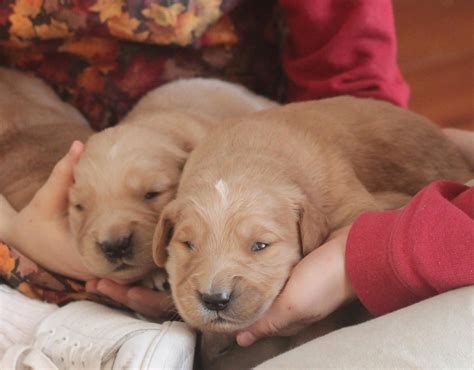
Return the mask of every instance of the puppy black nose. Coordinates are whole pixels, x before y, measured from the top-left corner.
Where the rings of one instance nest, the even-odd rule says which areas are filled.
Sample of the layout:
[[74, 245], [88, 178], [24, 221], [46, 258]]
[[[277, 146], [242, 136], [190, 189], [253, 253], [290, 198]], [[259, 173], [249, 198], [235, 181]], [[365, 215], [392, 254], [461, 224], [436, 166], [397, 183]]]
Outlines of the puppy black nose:
[[228, 305], [231, 299], [230, 294], [226, 292], [218, 292], [220, 293], [210, 294], [201, 294], [201, 299], [205, 307], [209, 309], [210, 310], [217, 311], [221, 311], [225, 309]]
[[125, 257], [130, 257], [132, 254], [132, 234], [128, 234], [130, 235], [114, 240], [110, 240], [97, 243], [100, 249], [107, 259], [113, 260]]

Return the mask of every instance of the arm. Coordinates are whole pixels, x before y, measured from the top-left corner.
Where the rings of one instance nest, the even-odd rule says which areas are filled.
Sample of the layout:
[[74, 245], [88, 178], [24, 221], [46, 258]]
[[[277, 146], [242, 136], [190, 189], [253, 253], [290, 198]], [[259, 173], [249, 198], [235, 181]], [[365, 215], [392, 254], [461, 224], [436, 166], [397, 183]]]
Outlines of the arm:
[[70, 232], [67, 220], [67, 197], [69, 186], [73, 181], [73, 170], [83, 150], [83, 144], [75, 141], [67, 155], [62, 158], [56, 165], [47, 181], [35, 195], [31, 202], [23, 209], [17, 212], [12, 208], [4, 197], [0, 195], [0, 239], [14, 247], [21, 253], [48, 270], [74, 278], [84, 280], [93, 277], [82, 264], [77, 250], [75, 241]]
[[[357, 296], [373, 314], [380, 315], [448, 290], [474, 283], [474, 275], [472, 271], [472, 248], [474, 244], [474, 188], [446, 181], [437, 181], [421, 191], [404, 209], [386, 212], [369, 213], [362, 216], [350, 227], [345, 228], [336, 233], [333, 238], [304, 258], [295, 268], [286, 286], [272, 306], [261, 319], [239, 334], [236, 339], [240, 345], [247, 346], [264, 336], [293, 334], [309, 323], [322, 319], [346, 302]], [[311, 292], [301, 290], [300, 286], [312, 286]]]
[[396, 58], [397, 48], [391, 0], [368, 1], [324, 0], [279, 0], [286, 18], [289, 30], [289, 34], [283, 57], [284, 66], [289, 82], [289, 101], [316, 99], [339, 95], [353, 95], [387, 100], [401, 106], [407, 106], [409, 90], [399, 70]]
[[460, 184], [440, 181], [432, 184], [419, 193], [404, 209], [390, 212], [370, 213], [361, 216], [354, 224], [349, 234], [346, 253], [346, 269], [356, 295], [373, 314], [380, 315], [414, 303], [446, 291], [474, 283], [474, 275], [472, 271], [472, 250], [474, 243], [474, 189]]

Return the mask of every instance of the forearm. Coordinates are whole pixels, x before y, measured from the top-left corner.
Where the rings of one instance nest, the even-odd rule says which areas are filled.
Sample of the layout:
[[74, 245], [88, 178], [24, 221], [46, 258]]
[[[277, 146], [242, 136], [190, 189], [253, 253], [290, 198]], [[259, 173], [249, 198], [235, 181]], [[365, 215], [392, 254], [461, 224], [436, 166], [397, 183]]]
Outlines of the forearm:
[[474, 243], [474, 188], [469, 188], [463, 185], [442, 181], [431, 184], [421, 192], [402, 210], [366, 214], [359, 218], [352, 227], [347, 244], [346, 259], [346, 269], [356, 294], [362, 302], [373, 314], [380, 315], [408, 305], [448, 290], [474, 283], [474, 275], [472, 271], [472, 247]]

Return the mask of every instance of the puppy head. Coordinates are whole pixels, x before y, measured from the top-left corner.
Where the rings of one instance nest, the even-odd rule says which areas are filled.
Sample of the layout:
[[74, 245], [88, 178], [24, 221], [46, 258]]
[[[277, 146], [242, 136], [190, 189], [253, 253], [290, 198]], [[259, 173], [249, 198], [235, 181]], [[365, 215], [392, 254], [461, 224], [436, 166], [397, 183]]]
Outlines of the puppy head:
[[204, 331], [231, 332], [241, 329], [258, 319], [274, 300], [285, 284], [294, 265], [306, 254], [321, 244], [327, 235], [326, 221], [321, 212], [311, 205], [302, 194], [294, 187], [280, 188], [274, 184], [266, 188], [257, 185], [246, 187], [219, 180], [212, 186], [199, 185], [191, 196], [177, 198], [164, 209], [155, 233], [153, 246], [155, 262], [160, 266], [166, 265], [174, 300], [180, 314], [189, 324]]
[[75, 169], [75, 182], [69, 192], [69, 220], [72, 232], [77, 241], [80, 254], [85, 265], [94, 275], [124, 281], [138, 280], [151, 271], [154, 266], [151, 247], [154, 230], [162, 209], [174, 196], [183, 164], [187, 154], [173, 139], [156, 133], [152, 128], [135, 125], [121, 125], [94, 135], [87, 143], [85, 151]]

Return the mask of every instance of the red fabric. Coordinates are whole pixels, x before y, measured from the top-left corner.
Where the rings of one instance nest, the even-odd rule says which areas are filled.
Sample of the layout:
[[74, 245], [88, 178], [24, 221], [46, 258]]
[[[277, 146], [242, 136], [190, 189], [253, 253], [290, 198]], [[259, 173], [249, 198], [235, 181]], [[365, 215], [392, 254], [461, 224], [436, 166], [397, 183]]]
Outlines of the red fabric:
[[308, 100], [340, 95], [352, 95], [387, 100], [406, 108], [409, 95], [409, 89], [398, 68], [396, 58], [396, 41], [391, 0], [280, 0], [290, 32], [283, 57], [284, 66], [289, 80], [289, 101]]
[[460, 184], [444, 181], [437, 181], [418, 193], [404, 209], [393, 211], [368, 213], [360, 217], [351, 228], [346, 248], [346, 268], [356, 294], [369, 311], [375, 315], [381, 315], [449, 290], [468, 285], [474, 284], [474, 189]]

